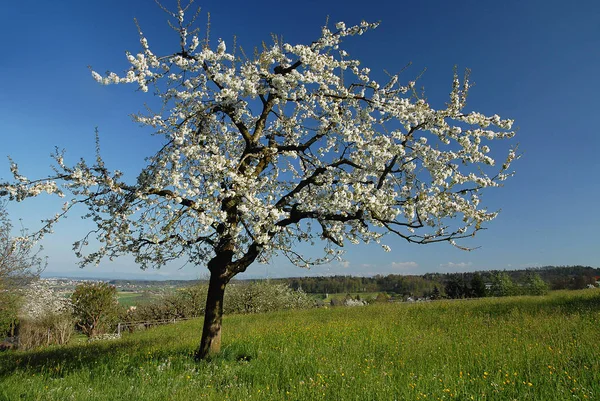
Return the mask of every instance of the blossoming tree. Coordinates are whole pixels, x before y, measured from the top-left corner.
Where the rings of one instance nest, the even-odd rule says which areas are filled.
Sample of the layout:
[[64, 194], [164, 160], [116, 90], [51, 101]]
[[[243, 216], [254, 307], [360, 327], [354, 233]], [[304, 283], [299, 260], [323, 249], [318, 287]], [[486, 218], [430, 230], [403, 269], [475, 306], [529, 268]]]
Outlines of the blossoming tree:
[[45, 259], [40, 257], [40, 250], [35, 250], [32, 243], [19, 241], [13, 238], [13, 228], [7, 212], [5, 202], [0, 201], [0, 338], [6, 334], [13, 336], [17, 320], [20, 301], [22, 297], [22, 289], [31, 282], [36, 280], [45, 266]]
[[[135, 115], [135, 121], [151, 127], [164, 138], [163, 146], [152, 155], [133, 183], [124, 179], [120, 170], [109, 171], [99, 153], [93, 165], [82, 161], [73, 166], [66, 164], [60, 151], [55, 154], [55, 174], [36, 181], [21, 175], [16, 164], [11, 164], [14, 181], [1, 184], [0, 191], [17, 202], [44, 192], [73, 195], [59, 214], [49, 219], [36, 237], [46, 234], [76, 204], [84, 204], [96, 228], [73, 246], [83, 264], [97, 263], [103, 258], [132, 253], [142, 268], [157, 267], [180, 257], [208, 268], [210, 276], [204, 325], [197, 358], [204, 358], [220, 349], [223, 297], [227, 283], [257, 260], [266, 261], [275, 254], [285, 255], [298, 266], [317, 264], [339, 257], [339, 249], [346, 243], [377, 242], [389, 232], [413, 243], [453, 242], [458, 238], [471, 236], [497, 215], [480, 206], [480, 190], [497, 186], [507, 177], [516, 151], [511, 150], [498, 168], [490, 152], [489, 142], [513, 137], [512, 121], [464, 110], [469, 86], [468, 73], [462, 81], [455, 72], [447, 105], [435, 110], [413, 90], [414, 81], [401, 86], [397, 75], [380, 84], [341, 47], [344, 39], [374, 29], [377, 24], [363, 22], [353, 27], [338, 22], [334, 28], [323, 27], [320, 36], [308, 45], [284, 43], [278, 39], [250, 57], [228, 49], [222, 39], [214, 46], [198, 37], [184, 18], [189, 5], [171, 14], [181, 43], [173, 55], [155, 55], [140, 29], [141, 52], [126, 55], [131, 66], [123, 75], [91, 73], [100, 84], [134, 83], [144, 92], [150, 89], [163, 100], [165, 112]], [[324, 242], [324, 254], [310, 259], [296, 251], [297, 242]], [[90, 237], [95, 237], [101, 246], [84, 253]]]
[[[25, 243], [13, 237], [13, 227], [8, 215], [5, 202], [0, 201], [0, 295], [10, 293], [9, 289], [22, 288], [31, 281], [36, 279], [45, 266], [45, 260], [40, 257], [40, 250], [33, 249], [32, 243]], [[22, 230], [21, 234], [24, 235], [26, 231]]]

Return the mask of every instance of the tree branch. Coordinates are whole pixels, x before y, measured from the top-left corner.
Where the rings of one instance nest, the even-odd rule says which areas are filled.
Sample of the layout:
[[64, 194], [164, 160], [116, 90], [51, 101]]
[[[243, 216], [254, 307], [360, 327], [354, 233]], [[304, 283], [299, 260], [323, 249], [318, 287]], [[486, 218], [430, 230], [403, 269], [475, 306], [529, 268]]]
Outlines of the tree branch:
[[[154, 195], [161, 196], [167, 198], [176, 199], [177, 197], [171, 190], [150, 188], [146, 193], [148, 195]], [[180, 204], [201, 212], [204, 211], [201, 209], [197, 209], [196, 202], [192, 200], [184, 198], [179, 197], [182, 200], [178, 202]]]
[[385, 181], [386, 176], [391, 172], [399, 156], [395, 155], [390, 162], [385, 168], [380, 177], [376, 188], [380, 190]]
[[351, 166], [355, 168], [361, 169], [362, 167], [351, 161], [346, 159], [342, 159], [337, 161], [326, 166], [316, 168], [314, 172], [310, 176], [303, 180], [299, 182], [295, 188], [283, 196], [273, 205], [277, 208], [279, 208], [286, 204], [287, 200], [291, 198], [298, 193], [304, 188], [311, 184], [316, 184], [316, 179], [322, 174], [327, 171], [327, 167], [338, 167], [342, 165], [347, 165]]

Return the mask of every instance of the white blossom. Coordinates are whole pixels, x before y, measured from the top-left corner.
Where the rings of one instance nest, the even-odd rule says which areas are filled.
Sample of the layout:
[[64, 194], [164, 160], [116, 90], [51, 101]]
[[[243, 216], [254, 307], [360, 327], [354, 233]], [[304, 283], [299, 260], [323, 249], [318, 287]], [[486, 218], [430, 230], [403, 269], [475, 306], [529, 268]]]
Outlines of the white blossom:
[[24, 301], [20, 311], [20, 316], [32, 319], [40, 319], [51, 315], [63, 313], [70, 311], [70, 302], [59, 293], [52, 289], [49, 281], [42, 279], [34, 281], [25, 288], [24, 293]]
[[[69, 168], [60, 153], [54, 156], [57, 174], [35, 181], [20, 174], [16, 164], [11, 169], [14, 181], [0, 184], [0, 193], [18, 201], [44, 193], [73, 195], [60, 214], [49, 219], [37, 238], [44, 234], [77, 203], [86, 205], [89, 217], [97, 226], [93, 233], [101, 245], [85, 254], [88, 237], [73, 245], [83, 264], [96, 263], [103, 257], [133, 254], [142, 267], [159, 266], [185, 255], [192, 263], [208, 263], [222, 252], [233, 252], [228, 269], [234, 276], [255, 260], [267, 260], [275, 253], [285, 254], [293, 263], [304, 266], [337, 258], [344, 243], [377, 242], [387, 232], [417, 243], [449, 241], [472, 235], [498, 214], [482, 206], [481, 191], [487, 187], [496, 187], [512, 174], [510, 165], [519, 155], [512, 149], [499, 168], [491, 156], [503, 153], [492, 144], [514, 137], [511, 120], [464, 110], [470, 80], [453, 76], [448, 104], [435, 107], [416, 95], [414, 80], [401, 85], [398, 75], [383, 83], [376, 82], [370, 69], [341, 49], [345, 37], [361, 35], [379, 24], [363, 22], [350, 27], [340, 21], [333, 32], [326, 26], [312, 44], [277, 43], [241, 62], [220, 38], [215, 48], [200, 44], [197, 34], [187, 41], [187, 28], [179, 30], [182, 48], [172, 55], [156, 56], [141, 31], [141, 52], [126, 55], [130, 68], [122, 74], [92, 72], [92, 77], [101, 84], [136, 84], [143, 92], [150, 89], [165, 102], [161, 112], [135, 115], [136, 122], [153, 128], [165, 145], [151, 156], [135, 182], [123, 181], [121, 172], [108, 170], [99, 154], [93, 164], [82, 161]], [[296, 253], [298, 242], [314, 243], [319, 239], [325, 242], [324, 256], [308, 260]], [[184, 11], [178, 10], [176, 26], [184, 27]]]

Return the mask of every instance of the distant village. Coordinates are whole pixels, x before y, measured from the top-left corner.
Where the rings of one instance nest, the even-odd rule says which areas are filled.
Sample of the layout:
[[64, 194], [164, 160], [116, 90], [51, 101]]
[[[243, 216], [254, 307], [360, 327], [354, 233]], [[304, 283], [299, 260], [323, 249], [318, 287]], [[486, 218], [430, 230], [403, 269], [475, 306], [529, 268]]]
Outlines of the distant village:
[[78, 285], [89, 282], [106, 282], [115, 286], [118, 292], [145, 292], [158, 294], [173, 290], [179, 287], [188, 286], [194, 283], [194, 281], [158, 281], [136, 280], [113, 280], [77, 278], [53, 278], [42, 278], [47, 287], [60, 294], [67, 296], [71, 294]]

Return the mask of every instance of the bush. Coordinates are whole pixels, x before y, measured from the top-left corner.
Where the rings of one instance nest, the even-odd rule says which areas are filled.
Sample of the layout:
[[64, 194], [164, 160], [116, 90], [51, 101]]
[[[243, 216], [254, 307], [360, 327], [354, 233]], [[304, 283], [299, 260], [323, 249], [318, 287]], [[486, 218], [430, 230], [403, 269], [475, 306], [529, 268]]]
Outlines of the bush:
[[305, 293], [301, 291], [296, 291], [284, 284], [274, 284], [258, 281], [260, 282], [240, 283], [231, 284], [225, 293], [224, 310], [225, 314], [242, 313], [261, 313], [287, 309], [301, 309], [315, 307], [315, 301]]
[[77, 286], [71, 297], [72, 308], [76, 323], [83, 333], [90, 337], [105, 333], [113, 328], [118, 319], [120, 309], [118, 303], [116, 292], [116, 288], [106, 283], [84, 283]]
[[202, 316], [204, 312], [208, 288], [206, 285], [196, 285], [188, 287], [182, 289], [175, 294], [166, 298], [166, 302], [172, 310], [176, 311], [176, 317], [191, 318]]
[[25, 318], [21, 320], [18, 328], [19, 348], [27, 350], [35, 347], [53, 345], [62, 345], [67, 344], [70, 340], [74, 331], [73, 317], [68, 313], [59, 313], [57, 314], [50, 314], [42, 318], [35, 319]]
[[390, 301], [390, 297], [388, 294], [384, 293], [379, 293], [376, 297], [374, 301], [374, 302], [379, 303], [386, 303]]
[[11, 294], [8, 292], [0, 293], [0, 340], [5, 337], [13, 337], [15, 334], [15, 330], [18, 324], [18, 298], [15, 294]]
[[332, 307], [336, 307], [343, 306], [343, 300], [342, 300], [338, 298], [332, 298], [330, 301], [330, 306]]
[[528, 272], [525, 277], [523, 287], [524, 291], [523, 292], [527, 295], [546, 295], [549, 289], [547, 283], [542, 279], [538, 273], [534, 272]]
[[37, 280], [28, 286], [24, 292], [22, 298], [23, 302], [20, 308], [17, 332], [19, 339], [19, 347], [25, 349], [55, 344], [60, 345], [66, 344], [70, 339], [74, 330], [74, 322], [70, 302], [49, 288], [44, 280]]
[[164, 296], [157, 301], [140, 305], [134, 308], [130, 308], [126, 313], [122, 315], [123, 322], [135, 322], [189, 318], [193, 318], [203, 315], [206, 300], [207, 290], [207, 285], [196, 285], [178, 290], [176, 293]]
[[492, 276], [491, 281], [492, 281], [491, 286], [489, 293], [493, 296], [499, 297], [504, 296], [516, 295], [517, 290], [510, 277], [507, 273], [503, 272], [497, 272]]

